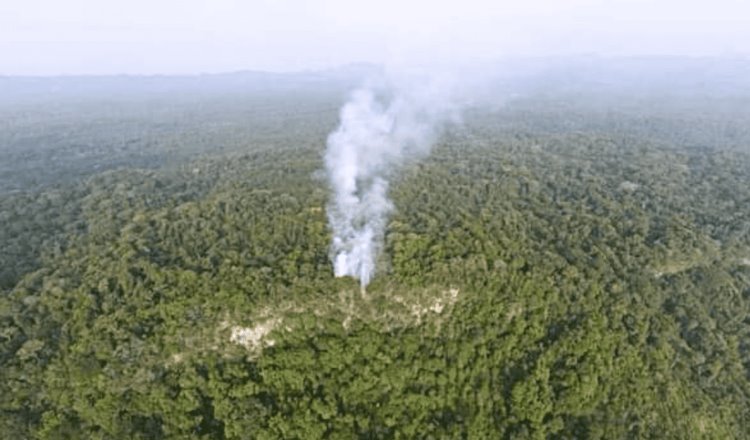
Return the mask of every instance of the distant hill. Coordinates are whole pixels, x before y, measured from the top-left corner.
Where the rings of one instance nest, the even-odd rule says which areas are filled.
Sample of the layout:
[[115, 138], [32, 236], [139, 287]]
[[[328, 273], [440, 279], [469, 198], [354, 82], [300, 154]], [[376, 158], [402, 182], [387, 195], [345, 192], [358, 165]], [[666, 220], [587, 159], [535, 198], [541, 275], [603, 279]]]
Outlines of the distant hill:
[[[750, 59], [745, 58], [654, 56], [646, 57], [607, 57], [587, 55], [570, 57], [519, 57], [494, 60], [481, 65], [482, 78], [490, 78], [490, 84], [503, 94], [518, 93], [524, 95], [599, 94], [694, 96], [701, 95], [729, 97], [750, 96]], [[326, 70], [284, 73], [245, 71], [214, 74], [182, 75], [137, 75], [36, 77], [32, 76], [0, 76], [0, 102], [6, 103], [95, 98], [120, 99], [151, 97], [199, 96], [309, 90], [348, 90], [362, 84], [365, 79], [383, 74], [383, 67], [360, 62]], [[473, 80], [469, 74], [467, 81]]]
[[263, 91], [290, 91], [313, 88], [351, 88], [360, 84], [366, 77], [379, 73], [381, 69], [374, 65], [361, 63], [348, 65], [329, 70], [286, 73], [279, 73], [255, 71], [243, 71], [215, 74], [183, 75], [83, 75], [46, 77], [38, 76], [0, 76], [0, 100], [6, 102], [31, 101], [104, 97], [108, 99], [125, 98], [144, 95], [161, 96], [178, 94], [203, 95], [211, 95], [231, 93], [257, 93]]
[[499, 70], [498, 81], [525, 90], [549, 93], [572, 92], [620, 92], [631, 93], [685, 95], [707, 94], [723, 96], [750, 95], [750, 59], [744, 58], [656, 56], [626, 57], [577, 56], [552, 58], [516, 58], [504, 60]]

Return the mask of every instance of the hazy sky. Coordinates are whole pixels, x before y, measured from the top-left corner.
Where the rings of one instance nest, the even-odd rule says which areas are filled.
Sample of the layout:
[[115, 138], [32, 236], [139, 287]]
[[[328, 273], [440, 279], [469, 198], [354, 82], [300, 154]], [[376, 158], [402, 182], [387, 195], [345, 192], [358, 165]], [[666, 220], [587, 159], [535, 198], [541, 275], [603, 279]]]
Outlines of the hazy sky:
[[647, 54], [714, 55], [750, 55], [750, 0], [535, 0], [381, 0], [375, 1], [337, 0], [0, 0], [0, 74], [200, 73], [248, 69], [283, 71], [321, 68], [359, 61], [396, 63], [417, 59], [454, 63], [497, 58], [506, 55], [535, 55], [597, 53], [608, 55]]

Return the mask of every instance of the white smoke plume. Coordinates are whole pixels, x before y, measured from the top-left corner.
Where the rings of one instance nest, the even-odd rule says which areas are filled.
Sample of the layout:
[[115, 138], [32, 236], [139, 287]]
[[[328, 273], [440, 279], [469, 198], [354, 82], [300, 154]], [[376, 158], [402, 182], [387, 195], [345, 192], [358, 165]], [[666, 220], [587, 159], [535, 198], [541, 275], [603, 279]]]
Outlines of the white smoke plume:
[[349, 276], [357, 278], [363, 288], [370, 282], [375, 273], [377, 260], [381, 251], [388, 218], [394, 207], [388, 197], [389, 181], [400, 166], [409, 160], [418, 158], [428, 153], [437, 135], [441, 124], [455, 115], [449, 80], [445, 77], [413, 75], [388, 81], [386, 87], [365, 87], [355, 91], [340, 112], [340, 125], [328, 138], [325, 160], [328, 175], [333, 194], [328, 209], [329, 225], [333, 233], [331, 252], [335, 276]]

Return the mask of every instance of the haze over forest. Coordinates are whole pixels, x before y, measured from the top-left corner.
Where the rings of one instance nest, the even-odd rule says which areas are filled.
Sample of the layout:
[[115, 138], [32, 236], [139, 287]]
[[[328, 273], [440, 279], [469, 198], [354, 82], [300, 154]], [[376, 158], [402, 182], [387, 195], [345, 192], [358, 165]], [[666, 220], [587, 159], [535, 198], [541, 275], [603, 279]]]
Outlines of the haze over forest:
[[740, 0], [695, 1], [589, 0], [503, 2], [346, 2], [342, 0], [127, 2], [25, 0], [0, 4], [0, 437], [18, 439], [192, 439], [443, 438], [458, 439], [750, 439], [750, 21], [750, 7]]

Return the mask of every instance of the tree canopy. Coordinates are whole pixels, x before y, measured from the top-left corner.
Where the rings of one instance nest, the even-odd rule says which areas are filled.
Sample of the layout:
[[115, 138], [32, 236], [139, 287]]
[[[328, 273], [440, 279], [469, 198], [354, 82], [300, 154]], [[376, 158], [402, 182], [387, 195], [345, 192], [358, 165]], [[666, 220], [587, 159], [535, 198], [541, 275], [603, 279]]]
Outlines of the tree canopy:
[[[0, 429], [7, 438], [71, 439], [428, 438], [582, 439], [649, 438], [746, 438], [750, 419], [750, 137], [747, 114], [738, 112], [733, 119], [717, 120], [703, 113], [669, 109], [612, 111], [542, 99], [522, 101], [498, 110], [473, 109], [462, 125], [448, 127], [428, 159], [405, 165], [390, 192], [396, 208], [389, 225], [378, 274], [364, 294], [354, 279], [332, 277], [325, 210], [329, 195], [321, 170], [325, 135], [335, 123], [336, 97], [308, 99], [300, 104], [285, 97], [252, 104], [262, 119], [243, 127], [235, 100], [213, 105], [183, 121], [179, 107], [162, 111], [163, 126], [140, 134], [121, 116], [102, 121], [97, 130], [121, 129], [126, 147], [141, 153], [95, 168], [101, 157], [82, 154], [76, 179], [40, 178], [13, 187], [31, 162], [18, 150], [16, 174], [10, 166], [2, 176], [0, 247]], [[55, 131], [55, 125], [42, 119], [35, 140], [7, 144], [19, 150]], [[86, 151], [76, 136], [50, 143]], [[95, 130], [72, 117], [71, 130]], [[5, 133], [20, 132], [29, 124], [15, 121]], [[175, 142], [194, 146], [175, 154]]]

